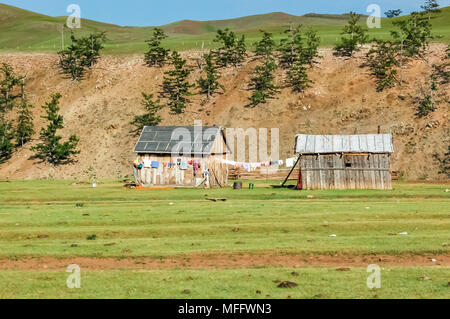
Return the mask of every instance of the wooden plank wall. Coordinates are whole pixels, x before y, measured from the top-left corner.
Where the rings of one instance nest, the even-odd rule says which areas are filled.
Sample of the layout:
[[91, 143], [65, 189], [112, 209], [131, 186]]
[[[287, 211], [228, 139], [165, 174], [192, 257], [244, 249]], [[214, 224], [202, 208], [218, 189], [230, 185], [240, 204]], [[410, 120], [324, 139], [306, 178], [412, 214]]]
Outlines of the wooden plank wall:
[[[224, 186], [228, 184], [228, 166], [215, 160], [216, 158], [225, 158], [225, 155], [214, 155], [203, 158], [202, 157], [172, 157], [168, 155], [150, 154], [139, 154], [140, 161], [142, 164], [144, 158], [159, 162], [159, 168], [142, 168], [139, 172], [139, 178], [142, 186], [167, 186], [190, 187], [194, 187], [197, 183], [197, 179], [203, 179], [203, 169], [210, 169], [210, 177], [209, 179], [211, 187]], [[200, 160], [201, 166], [194, 177], [194, 170], [192, 165], [188, 165], [188, 170], [182, 170], [178, 164], [170, 168], [162, 165], [169, 162], [176, 163], [178, 158], [182, 161], [188, 162], [192, 160]]]
[[329, 155], [303, 155], [300, 162], [302, 173], [304, 189], [392, 189], [390, 166], [390, 159], [388, 154], [354, 155], [337, 155], [331, 154]]

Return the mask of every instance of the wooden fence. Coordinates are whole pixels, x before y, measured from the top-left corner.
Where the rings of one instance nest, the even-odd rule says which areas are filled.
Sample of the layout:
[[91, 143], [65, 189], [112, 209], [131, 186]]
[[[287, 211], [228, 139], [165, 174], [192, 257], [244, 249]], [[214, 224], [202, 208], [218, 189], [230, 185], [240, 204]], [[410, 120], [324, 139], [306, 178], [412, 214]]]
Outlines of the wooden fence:
[[[292, 168], [281, 168], [277, 170], [272, 167], [262, 167], [264, 168], [259, 168], [255, 171], [248, 172], [247, 170], [242, 169], [230, 168], [228, 176], [230, 180], [278, 180], [283, 181], [288, 175]], [[288, 180], [298, 180], [298, 168], [295, 168]], [[398, 171], [392, 171], [391, 173], [393, 182], [398, 180]]]
[[[277, 170], [273, 167], [262, 167], [250, 172], [246, 170], [242, 169], [230, 168], [229, 171], [229, 179], [232, 180], [278, 180], [283, 181], [288, 175], [291, 169], [289, 168], [282, 168]], [[298, 168], [296, 168], [288, 180], [297, 180], [298, 176]]]

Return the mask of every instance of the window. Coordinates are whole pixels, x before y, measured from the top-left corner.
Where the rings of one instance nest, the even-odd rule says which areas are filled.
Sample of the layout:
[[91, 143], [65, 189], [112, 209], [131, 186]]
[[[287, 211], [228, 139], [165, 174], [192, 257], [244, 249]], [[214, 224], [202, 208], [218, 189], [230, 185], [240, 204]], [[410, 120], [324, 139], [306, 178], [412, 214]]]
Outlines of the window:
[[345, 167], [347, 168], [351, 168], [352, 166], [352, 164], [350, 163], [345, 163]]

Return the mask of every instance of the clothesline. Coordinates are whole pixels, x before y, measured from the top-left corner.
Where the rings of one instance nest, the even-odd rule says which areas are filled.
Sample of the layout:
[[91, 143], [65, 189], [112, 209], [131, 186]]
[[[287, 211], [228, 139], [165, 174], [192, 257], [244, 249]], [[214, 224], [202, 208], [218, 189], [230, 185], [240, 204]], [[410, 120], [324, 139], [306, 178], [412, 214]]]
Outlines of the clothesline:
[[296, 161], [297, 161], [297, 157], [290, 157], [292, 158], [288, 158], [285, 160], [270, 161], [262, 162], [238, 162], [230, 160], [224, 159], [216, 159], [221, 163], [226, 164], [232, 166], [233, 166], [238, 169], [241, 168], [248, 171], [248, 172], [256, 170], [258, 168], [284, 165], [287, 167], [292, 167], [294, 166]]

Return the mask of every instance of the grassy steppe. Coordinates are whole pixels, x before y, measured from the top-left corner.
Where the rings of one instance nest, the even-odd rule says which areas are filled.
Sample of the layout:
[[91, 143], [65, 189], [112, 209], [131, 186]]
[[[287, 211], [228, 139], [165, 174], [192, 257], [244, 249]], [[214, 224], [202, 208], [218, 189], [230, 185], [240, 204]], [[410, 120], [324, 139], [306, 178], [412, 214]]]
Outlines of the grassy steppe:
[[[217, 47], [213, 40], [217, 29], [227, 27], [237, 32], [238, 35], [245, 34], [247, 38], [247, 44], [251, 47], [260, 37], [260, 28], [273, 33], [276, 40], [283, 38], [283, 31], [291, 24], [302, 24], [318, 31], [322, 46], [333, 46], [338, 39], [347, 20], [347, 15], [317, 15], [295, 16], [282, 13], [266, 14], [226, 20], [214, 21], [182, 21], [163, 26], [161, 27], [171, 35], [164, 43], [167, 48], [181, 50], [200, 49], [203, 41], [206, 49]], [[58, 52], [61, 48], [61, 27], [66, 21], [66, 17], [51, 17], [0, 4], [0, 51], [49, 52]], [[81, 29], [74, 31], [80, 35], [95, 32], [106, 31], [109, 39], [105, 49], [105, 53], [112, 54], [125, 54], [142, 53], [146, 51], [148, 45], [144, 42], [151, 36], [153, 27], [125, 27], [82, 19]], [[450, 7], [445, 7], [433, 20], [433, 34], [443, 36], [435, 41], [450, 43]], [[382, 18], [382, 28], [369, 30], [369, 36], [384, 39], [389, 39], [393, 21], [400, 18], [390, 19]], [[70, 31], [67, 27], [65, 33], [66, 44], [69, 43]], [[365, 18], [360, 22], [365, 23]]]
[[[421, 184], [395, 183], [393, 191], [359, 190], [337, 191], [300, 191], [270, 188], [270, 182], [259, 182], [256, 189], [235, 191], [230, 188], [207, 190], [182, 189], [172, 190], [127, 190], [114, 181], [100, 183], [97, 188], [59, 180], [55, 181], [22, 181], [0, 182], [0, 259], [18, 261], [28, 257], [54, 257], [68, 260], [81, 256], [92, 258], [112, 257], [117, 259], [142, 257], [169, 258], [182, 255], [188, 258], [190, 254], [257, 254], [268, 251], [279, 254], [346, 254], [351, 256], [381, 254], [406, 256], [429, 254], [448, 254], [450, 238], [450, 193], [445, 192], [449, 184]], [[353, 267], [351, 271], [339, 272], [330, 267], [297, 268], [265, 266], [244, 266], [233, 269], [185, 269], [178, 267], [171, 269], [130, 269], [102, 270], [94, 269], [83, 271], [82, 290], [70, 290], [65, 287], [66, 271], [46, 270], [45, 265], [32, 271], [4, 269], [0, 270], [0, 298], [248, 298], [288, 298], [371, 298], [375, 296], [382, 298], [449, 298], [450, 268], [431, 263], [429, 267], [383, 267], [383, 287], [375, 291], [367, 289], [365, 282], [368, 275], [363, 267]], [[291, 289], [276, 288], [275, 280], [289, 280], [299, 283], [298, 287]], [[226, 197], [228, 201], [214, 203], [204, 199], [205, 195], [212, 197]], [[92, 233], [97, 236], [96, 240], [86, 240]], [[408, 232], [405, 236], [397, 235], [401, 232]], [[299, 276], [290, 275], [294, 270]]]

